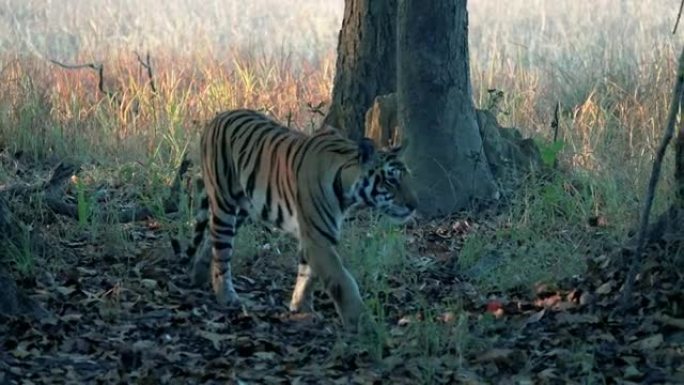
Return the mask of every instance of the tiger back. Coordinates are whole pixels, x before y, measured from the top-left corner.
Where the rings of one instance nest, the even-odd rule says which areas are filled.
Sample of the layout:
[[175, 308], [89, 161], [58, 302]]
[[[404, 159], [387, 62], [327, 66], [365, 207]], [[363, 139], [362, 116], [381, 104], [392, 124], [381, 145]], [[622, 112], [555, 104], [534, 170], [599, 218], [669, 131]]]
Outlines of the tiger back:
[[[403, 222], [413, 216], [418, 201], [410, 185], [410, 174], [400, 157], [403, 147], [377, 152], [370, 138], [354, 142], [329, 129], [310, 136], [289, 129], [255, 111], [242, 109], [220, 113], [208, 124], [202, 135], [200, 148], [202, 176], [204, 191], [196, 218], [195, 236], [185, 253], [193, 259], [193, 275], [195, 283], [203, 283], [209, 276], [218, 301], [223, 304], [238, 304], [239, 299], [232, 283], [231, 262], [235, 237], [240, 226], [248, 216], [273, 225], [297, 238], [300, 246], [298, 273], [290, 304], [290, 310], [296, 312], [313, 312], [312, 293], [314, 279], [319, 279], [332, 299], [345, 327], [355, 327], [363, 308], [357, 283], [343, 264], [335, 249], [341, 235], [341, 227], [346, 211], [355, 206], [375, 207], [397, 222]], [[210, 235], [211, 252], [197, 252], [208, 226]], [[173, 241], [173, 249], [180, 255], [179, 242]]]

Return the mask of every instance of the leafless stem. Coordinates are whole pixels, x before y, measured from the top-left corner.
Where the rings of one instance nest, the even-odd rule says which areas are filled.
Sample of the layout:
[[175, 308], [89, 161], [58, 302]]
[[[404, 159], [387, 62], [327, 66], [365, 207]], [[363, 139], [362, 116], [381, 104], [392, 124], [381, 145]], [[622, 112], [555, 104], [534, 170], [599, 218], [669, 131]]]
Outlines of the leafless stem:
[[553, 138], [553, 143], [557, 142], [560, 124], [560, 110], [561, 106], [560, 101], [558, 101], [555, 106], [554, 115], [553, 119], [551, 123], [551, 127], [554, 131]]
[[293, 114], [291, 110], [288, 110], [287, 116], [287, 120], [286, 127], [291, 128], [292, 126], [292, 122]]
[[682, 14], [684, 7], [684, 0], [682, 0], [680, 4], [680, 5], [676, 21], [673, 29], [672, 34], [675, 34], [677, 30]]
[[321, 109], [325, 106], [325, 102], [321, 102], [317, 105], [314, 106], [311, 102], [307, 102], [307, 106], [310, 112], [317, 114], [321, 116], [325, 116], [325, 113]]
[[183, 156], [183, 157], [174, 179], [171, 185], [168, 197], [165, 201], [165, 209], [167, 213], [177, 211], [179, 207], [180, 203], [180, 195], [182, 187], [182, 183], [184, 176], [188, 170], [192, 163], [188, 158], [187, 152]]
[[157, 91], [154, 79], [152, 65], [151, 67], [150, 55], [147, 51], [145, 61], [137, 51], [135, 53], [137, 57], [138, 61], [142, 67], [146, 69], [149, 83], [153, 93], [157, 94]]
[[640, 260], [645, 244], [650, 213], [654, 197], [656, 186], [659, 178], [662, 163], [667, 147], [673, 136], [676, 122], [684, 101], [682, 97], [684, 90], [684, 48], [680, 54], [675, 83], [672, 94], [670, 109], [664, 135], [657, 150], [653, 165], [652, 171], [648, 186], [644, 204], [640, 219], [636, 250], [627, 275], [621, 300], [621, 306], [622, 310], [626, 309], [629, 303], [636, 275], [640, 267]]

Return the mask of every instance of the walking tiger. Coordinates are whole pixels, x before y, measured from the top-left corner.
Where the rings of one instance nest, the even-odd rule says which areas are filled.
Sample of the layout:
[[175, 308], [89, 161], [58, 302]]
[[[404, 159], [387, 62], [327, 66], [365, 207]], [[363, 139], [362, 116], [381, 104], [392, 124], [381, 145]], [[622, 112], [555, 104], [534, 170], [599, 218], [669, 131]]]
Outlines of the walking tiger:
[[[202, 135], [200, 149], [204, 190], [196, 218], [194, 239], [185, 252], [193, 261], [195, 281], [207, 280], [210, 274], [213, 290], [220, 304], [236, 304], [239, 300], [232, 281], [231, 268], [234, 240], [240, 226], [248, 216], [267, 222], [297, 238], [300, 246], [300, 258], [297, 277], [289, 308], [294, 312], [313, 312], [312, 284], [314, 278], [321, 280], [345, 326], [355, 328], [364, 305], [356, 281], [344, 266], [335, 248], [338, 243], [345, 214], [352, 206], [374, 207], [397, 222], [405, 222], [415, 213], [418, 199], [411, 187], [411, 176], [401, 157], [403, 146], [377, 151], [372, 141], [366, 138], [356, 142], [342, 136], [333, 129], [321, 130], [310, 136], [290, 129], [255, 111], [241, 109], [219, 113], [208, 125]], [[208, 225], [213, 252], [195, 255]], [[172, 240], [176, 255], [181, 253], [179, 242]]]

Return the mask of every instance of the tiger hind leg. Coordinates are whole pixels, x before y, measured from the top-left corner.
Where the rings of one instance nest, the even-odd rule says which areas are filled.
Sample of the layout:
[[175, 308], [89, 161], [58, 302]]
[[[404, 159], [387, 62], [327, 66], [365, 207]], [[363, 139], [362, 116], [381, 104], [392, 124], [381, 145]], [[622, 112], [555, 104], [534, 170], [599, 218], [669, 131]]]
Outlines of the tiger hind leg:
[[231, 264], [234, 246], [233, 240], [236, 234], [237, 222], [236, 209], [230, 208], [225, 211], [216, 206], [219, 205], [213, 205], [210, 226], [210, 230], [212, 243], [211, 264], [211, 270], [212, 286], [218, 302], [223, 305], [235, 305], [239, 304], [239, 298], [235, 290], [232, 279]]
[[[191, 277], [193, 285], [197, 286], [201, 286], [207, 283], [212, 278], [210, 273], [213, 251], [212, 242], [209, 242], [205, 239], [192, 261]], [[235, 227], [235, 234], [244, 222], [248, 214], [245, 210], [239, 210], [237, 216]], [[203, 219], [205, 223], [204, 226], [200, 227], [203, 232], [209, 219], [205, 216]], [[198, 219], [198, 224], [201, 222]]]
[[[205, 233], [209, 220], [209, 200], [207, 195], [203, 191], [203, 186], [199, 186], [202, 192], [198, 209], [195, 219], [194, 236], [191, 242], [188, 246], [184, 255], [190, 258], [191, 266], [191, 272], [190, 276], [192, 284], [196, 286], [202, 286], [207, 282], [209, 275], [209, 271], [211, 256], [211, 251], [210, 244], [205, 237]], [[170, 240], [175, 253], [179, 257], [183, 256], [180, 251], [181, 247], [177, 239]]]

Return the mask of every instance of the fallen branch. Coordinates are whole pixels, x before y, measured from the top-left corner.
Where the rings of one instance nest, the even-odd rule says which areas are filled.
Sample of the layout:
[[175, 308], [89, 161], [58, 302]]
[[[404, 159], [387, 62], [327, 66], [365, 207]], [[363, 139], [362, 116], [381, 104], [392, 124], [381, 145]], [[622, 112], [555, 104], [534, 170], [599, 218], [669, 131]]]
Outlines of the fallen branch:
[[675, 124], [683, 102], [682, 97], [684, 90], [684, 48], [679, 58], [676, 80], [674, 85], [668, 118], [663, 137], [656, 153], [648, 186], [644, 204], [640, 219], [636, 249], [625, 282], [621, 300], [620, 310], [624, 310], [629, 306], [634, 283], [636, 275], [639, 270], [641, 265], [640, 260], [645, 245], [650, 213], [655, 193], [655, 189], [659, 179], [662, 163], [667, 147], [673, 136]]
[[65, 203], [61, 198], [64, 194], [64, 191], [69, 180], [80, 171], [80, 166], [62, 163], [61, 162], [53, 169], [51, 177], [44, 185], [45, 194], [44, 196], [46, 205], [54, 212], [61, 215], [78, 219], [78, 211], [76, 206]]
[[47, 59], [51, 62], [65, 69], [77, 70], [87, 68], [94, 70], [98, 73], [98, 90], [105, 95], [111, 99], [116, 101], [116, 97], [115, 93], [108, 91], [104, 89], [104, 65], [100, 63], [92, 63], [71, 65], [62, 63], [53, 59]]
[[684, 329], [684, 319], [671, 317], [667, 315], [661, 314], [662, 315], [657, 315], [656, 314], [655, 319], [665, 325], [680, 329]]
[[[44, 202], [53, 213], [78, 220], [79, 215], [77, 205], [65, 202], [63, 198], [66, 186], [71, 177], [77, 174], [80, 170], [80, 166], [60, 162], [53, 170], [50, 177], [47, 181], [31, 185], [19, 184], [8, 186], [0, 186], [0, 198], [7, 196], [23, 196], [44, 190]], [[165, 214], [173, 213], [178, 211], [178, 204], [184, 175], [189, 169], [191, 162], [184, 157], [174, 179], [163, 205]], [[119, 223], [126, 223], [150, 219], [157, 216], [154, 211], [147, 207], [137, 205], [133, 207], [122, 210], [115, 213], [113, 220]]]
[[[180, 195], [182, 185], [182, 181], [191, 164], [190, 160], [186, 159], [188, 154], [184, 155], [178, 170], [177, 171], [169, 191], [169, 195], [164, 200], [163, 204], [164, 210], [164, 214], [169, 214], [177, 212], [179, 207]], [[146, 207], [140, 207], [136, 206], [119, 212], [115, 220], [120, 223], [126, 223], [151, 219], [156, 216], [152, 210]]]
[[76, 174], [80, 169], [80, 167], [71, 164], [59, 163], [52, 171], [50, 179], [46, 181], [30, 185], [28, 184], [17, 184], [6, 186], [7, 185], [0, 186], [0, 194], [8, 196], [24, 195], [41, 191], [53, 191], [59, 187], [63, 187], [66, 183], [67, 179]]

